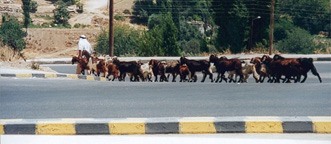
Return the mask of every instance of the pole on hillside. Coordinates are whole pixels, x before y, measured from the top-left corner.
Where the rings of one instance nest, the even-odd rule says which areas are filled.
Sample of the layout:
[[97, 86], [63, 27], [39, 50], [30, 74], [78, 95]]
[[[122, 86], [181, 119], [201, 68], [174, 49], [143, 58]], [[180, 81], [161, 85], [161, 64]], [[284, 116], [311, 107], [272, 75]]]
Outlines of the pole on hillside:
[[270, 21], [270, 25], [269, 40], [269, 55], [273, 54], [272, 53], [273, 45], [273, 32], [274, 18], [274, 0], [271, 0], [271, 8]]
[[109, 0], [109, 56], [113, 57], [114, 56], [113, 52], [114, 54], [114, 42], [113, 31], [114, 33], [113, 24], [113, 18], [114, 8], [113, 3], [114, 5], [114, 0]]

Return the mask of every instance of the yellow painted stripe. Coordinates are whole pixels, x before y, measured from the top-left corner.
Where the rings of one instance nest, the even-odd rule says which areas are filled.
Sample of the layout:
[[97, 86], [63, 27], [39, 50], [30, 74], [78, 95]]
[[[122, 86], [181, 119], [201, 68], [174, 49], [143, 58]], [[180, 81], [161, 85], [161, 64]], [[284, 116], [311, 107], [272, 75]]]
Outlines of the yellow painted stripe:
[[57, 75], [56, 74], [52, 74], [46, 73], [45, 75], [46, 79], [48, 77], [57, 77]]
[[16, 77], [24, 77], [22, 78], [32, 77], [32, 74], [16, 74]]
[[331, 123], [330, 121], [322, 122], [324, 121], [320, 121], [318, 122], [313, 122], [313, 129], [314, 133], [331, 133]]
[[87, 78], [86, 76], [87, 80], [94, 80], [94, 77], [92, 76], [87, 76]]
[[0, 126], [0, 135], [1, 135], [5, 134], [4, 129], [4, 127], [1, 123]]
[[274, 121], [260, 121], [256, 122], [246, 122], [246, 126], [245, 124], [246, 129], [246, 133], [283, 133], [283, 131], [282, 122]]
[[100, 81], [107, 81], [107, 79], [103, 77], [100, 77]]
[[78, 79], [78, 75], [74, 74], [67, 74], [67, 77], [70, 78], [74, 79]]
[[214, 122], [180, 122], [179, 125], [179, 133], [184, 134], [188, 134], [205, 133], [216, 133], [216, 129], [213, 123]]
[[39, 135], [72, 135], [76, 134], [75, 128], [74, 124], [67, 124], [58, 123], [54, 124], [37, 124], [36, 127], [36, 134]]
[[109, 123], [110, 133], [111, 134], [117, 135], [132, 134], [145, 134], [145, 124], [143, 123]]

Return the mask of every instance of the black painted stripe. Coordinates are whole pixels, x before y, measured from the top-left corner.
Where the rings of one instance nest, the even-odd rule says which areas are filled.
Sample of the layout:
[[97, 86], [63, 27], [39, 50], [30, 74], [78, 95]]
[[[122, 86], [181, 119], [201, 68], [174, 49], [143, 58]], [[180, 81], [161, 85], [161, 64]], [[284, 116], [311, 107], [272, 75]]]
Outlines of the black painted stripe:
[[283, 122], [282, 125], [283, 129], [283, 133], [312, 133], [313, 131], [313, 126], [312, 122], [304, 121], [303, 123], [302, 121], [294, 122], [290, 121], [292, 122]]
[[95, 134], [96, 135], [107, 134], [109, 135], [110, 133], [108, 124], [76, 124], [75, 127], [77, 136], [78, 135], [87, 135], [87, 134], [91, 135]]
[[43, 78], [45, 78], [45, 74], [32, 74], [32, 77]]
[[4, 125], [4, 128], [5, 134], [35, 134], [36, 127], [35, 124], [7, 124], [9, 125]]
[[232, 122], [214, 122], [214, 125], [217, 133], [245, 133], [246, 131], [245, 124], [246, 123], [241, 121], [235, 122], [236, 121]]
[[16, 74], [1, 74], [1, 77], [16, 77]]
[[145, 126], [145, 130], [146, 134], [178, 134], [179, 132], [179, 122], [169, 122], [165, 123], [146, 123]]
[[56, 74], [57, 77], [67, 77], [67, 75], [65, 74]]
[[87, 79], [87, 76], [85, 75], [78, 75], [78, 78], [81, 79]]

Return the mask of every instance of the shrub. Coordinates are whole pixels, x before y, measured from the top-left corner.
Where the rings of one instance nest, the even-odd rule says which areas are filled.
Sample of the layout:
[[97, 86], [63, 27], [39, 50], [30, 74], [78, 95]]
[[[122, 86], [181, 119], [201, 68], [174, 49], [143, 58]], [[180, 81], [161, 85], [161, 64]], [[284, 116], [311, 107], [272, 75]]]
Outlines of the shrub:
[[309, 33], [309, 32], [300, 28], [295, 28], [295, 29], [287, 34], [287, 38], [284, 39], [276, 43], [275, 46], [280, 52], [295, 53], [300, 53], [305, 54], [314, 53], [314, 52], [316, 45], [314, 41], [313, 42], [313, 38]]
[[[130, 55], [134, 55], [138, 54], [139, 50], [138, 45], [140, 38], [140, 32], [136, 30], [135, 30], [129, 26], [125, 25], [114, 25], [114, 55], [117, 56]], [[98, 34], [96, 49], [95, 47], [96, 52], [103, 54], [109, 54], [109, 31], [103, 30], [102, 31], [99, 35]]]
[[36, 1], [31, 1], [30, 4], [30, 12], [36, 13], [34, 12], [36, 12], [39, 5], [38, 4]]
[[24, 49], [26, 45], [26, 44], [23, 38], [24, 38], [25, 34], [24, 31], [21, 30], [22, 28], [16, 19], [10, 18], [9, 20], [4, 22], [0, 27], [0, 40], [5, 44], [11, 47], [16, 51], [20, 51]]
[[200, 45], [199, 40], [191, 40], [187, 42], [185, 42], [185, 41], [181, 43], [182, 52], [183, 50], [185, 53], [189, 53], [196, 54], [200, 53]]
[[77, 11], [80, 13], [83, 13], [84, 5], [82, 3], [78, 2], [77, 2], [76, 7], [77, 5], [78, 9]]
[[77, 28], [81, 27], [81, 24], [79, 23], [77, 23], [73, 25], [75, 26], [73, 27]]
[[130, 10], [126, 9], [122, 12], [125, 14], [131, 14]]
[[55, 11], [54, 12], [54, 22], [58, 24], [59, 24], [67, 25], [68, 23], [69, 18], [70, 20], [70, 15], [68, 9], [67, 11], [67, 6], [64, 2], [60, 1], [57, 3], [57, 7]]
[[120, 14], [116, 14], [114, 17], [116, 20], [123, 21], [125, 20], [125, 17], [124, 16]]

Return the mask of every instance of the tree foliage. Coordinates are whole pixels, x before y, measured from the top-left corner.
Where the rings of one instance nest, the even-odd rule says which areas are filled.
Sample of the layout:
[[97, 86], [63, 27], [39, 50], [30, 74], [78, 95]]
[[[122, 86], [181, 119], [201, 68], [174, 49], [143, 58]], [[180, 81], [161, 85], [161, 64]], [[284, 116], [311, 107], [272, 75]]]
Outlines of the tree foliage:
[[163, 15], [162, 16], [162, 23], [158, 25], [156, 25], [149, 31], [144, 33], [142, 37], [141, 41], [139, 45], [140, 51], [142, 56], [153, 56], [157, 55], [162, 56], [179, 56], [181, 51], [177, 42], [178, 31], [174, 23], [170, 14], [165, 14]]
[[62, 1], [60, 1], [57, 3], [57, 7], [55, 11], [54, 12], [54, 22], [58, 24], [60, 24], [67, 25], [68, 23], [69, 18], [70, 20], [70, 15], [68, 10], [67, 9], [67, 5]]
[[[114, 55], [118, 56], [129, 55], [135, 55], [139, 53], [139, 49], [138, 46], [140, 38], [140, 31], [137, 31], [133, 29], [126, 25], [120, 25], [116, 24], [115, 26], [114, 24]], [[109, 31], [104, 30], [98, 35], [97, 40], [97, 44], [95, 48], [96, 52], [103, 54], [109, 54]]]
[[20, 51], [24, 49], [26, 45], [26, 44], [23, 38], [24, 38], [25, 34], [23, 30], [22, 32], [22, 28], [21, 26], [16, 19], [12, 18], [9, 18], [9, 20], [4, 22], [3, 23], [0, 27], [0, 40], [5, 44], [11, 47], [16, 51]]
[[34, 12], [36, 12], [39, 5], [38, 4], [36, 1], [31, 1], [30, 4], [30, 12], [36, 13]]
[[30, 6], [31, 0], [22, 0], [23, 4], [22, 6], [24, 18], [24, 26], [26, 29], [31, 22], [30, 13], [31, 9]]
[[289, 53], [299, 53], [306, 54], [313, 53], [315, 49], [316, 45], [317, 46], [313, 40], [313, 38], [308, 31], [305, 30], [300, 28], [296, 28], [294, 29], [285, 33], [287, 33], [287, 37], [276, 43], [276, 47], [279, 51]]
[[284, 15], [284, 14], [288, 15], [292, 18], [294, 25], [298, 26], [308, 31], [312, 34], [317, 34], [321, 31], [330, 31], [331, 29], [329, 28], [330, 22], [330, 14], [331, 16], [330, 4], [329, 0], [279, 0], [278, 3], [277, 7], [277, 11], [280, 15]]

